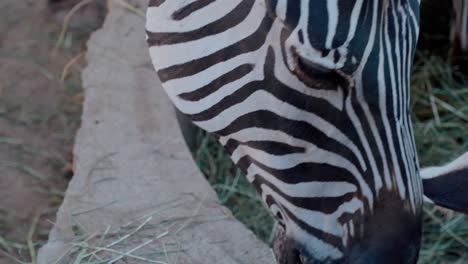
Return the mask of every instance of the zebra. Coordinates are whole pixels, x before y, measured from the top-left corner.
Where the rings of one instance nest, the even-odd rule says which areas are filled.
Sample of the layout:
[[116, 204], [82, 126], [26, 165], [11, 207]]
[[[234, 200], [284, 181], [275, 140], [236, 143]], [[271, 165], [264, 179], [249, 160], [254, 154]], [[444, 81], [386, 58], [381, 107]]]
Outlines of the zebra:
[[150, 0], [147, 12], [146, 30], [150, 56], [165, 90], [176, 108], [201, 128], [217, 136], [236, 164], [255, 188], [278, 223], [279, 228], [273, 247], [279, 264], [342, 263], [416, 263], [421, 240], [422, 208], [424, 200], [464, 212], [468, 212], [468, 199], [461, 189], [468, 186], [468, 154], [447, 165], [420, 170], [410, 117], [410, 73], [419, 33], [419, 0]]

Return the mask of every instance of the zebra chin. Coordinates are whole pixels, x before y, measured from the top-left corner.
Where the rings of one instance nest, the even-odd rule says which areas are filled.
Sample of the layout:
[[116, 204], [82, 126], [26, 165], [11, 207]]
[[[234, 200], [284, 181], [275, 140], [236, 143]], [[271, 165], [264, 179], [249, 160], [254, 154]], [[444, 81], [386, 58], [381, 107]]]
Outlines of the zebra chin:
[[[417, 263], [420, 245], [419, 236], [415, 236], [406, 241], [403, 236], [396, 239], [385, 237], [382, 239], [374, 237], [361, 241], [347, 250], [345, 256], [339, 259], [325, 258], [327, 259], [318, 259], [303, 250], [294, 240], [286, 238], [277, 238], [274, 243], [275, 247], [282, 250], [275, 250], [277, 262], [279, 264], [375, 264], [413, 264]], [[282, 246], [275, 246], [281, 243]]]
[[[420, 205], [416, 213], [408, 208], [407, 201], [397, 199], [397, 195], [392, 192], [380, 192], [379, 200], [371, 213], [363, 214], [358, 217], [361, 221], [357, 223], [355, 228], [362, 227], [353, 238], [342, 238], [348, 241], [343, 245], [334, 245], [341, 254], [339, 258], [331, 256], [327, 256], [326, 249], [322, 246], [316, 244], [306, 245], [312, 241], [300, 240], [292, 235], [287, 230], [289, 226], [279, 227], [275, 230], [275, 238], [273, 242], [273, 248], [278, 264], [390, 264], [412, 264], [417, 263], [421, 241], [422, 231], [422, 214]], [[327, 234], [323, 234], [322, 237], [316, 237], [318, 240], [325, 241], [329, 239]]]

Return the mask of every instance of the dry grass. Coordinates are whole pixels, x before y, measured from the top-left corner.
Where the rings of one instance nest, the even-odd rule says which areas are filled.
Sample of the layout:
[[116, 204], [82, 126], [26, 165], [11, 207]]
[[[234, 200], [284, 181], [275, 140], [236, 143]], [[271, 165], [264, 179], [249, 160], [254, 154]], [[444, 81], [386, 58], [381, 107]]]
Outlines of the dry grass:
[[[197, 225], [227, 219], [224, 215], [215, 216], [200, 214], [200, 209], [205, 200], [190, 196], [186, 196], [155, 206], [155, 210], [132, 221], [124, 225], [116, 227], [109, 226], [102, 231], [86, 235], [80, 228], [78, 224], [75, 227], [75, 238], [68, 249], [53, 264], [63, 263], [84, 264], [116, 263], [122, 260], [136, 261], [138, 263], [177, 264], [180, 258], [180, 254], [186, 250], [187, 243], [191, 243], [184, 237], [183, 232], [187, 229], [193, 228]], [[200, 205], [191, 211], [186, 210], [186, 205], [195, 202]], [[181, 214], [181, 210], [187, 212]]]
[[[412, 77], [413, 107], [413, 119], [421, 165], [442, 164], [460, 155], [468, 150], [468, 81], [464, 75], [458, 72], [450, 66], [446, 59], [424, 52], [418, 54]], [[421, 263], [468, 263], [468, 220], [466, 216], [428, 206], [425, 210], [423, 243], [421, 253]]]

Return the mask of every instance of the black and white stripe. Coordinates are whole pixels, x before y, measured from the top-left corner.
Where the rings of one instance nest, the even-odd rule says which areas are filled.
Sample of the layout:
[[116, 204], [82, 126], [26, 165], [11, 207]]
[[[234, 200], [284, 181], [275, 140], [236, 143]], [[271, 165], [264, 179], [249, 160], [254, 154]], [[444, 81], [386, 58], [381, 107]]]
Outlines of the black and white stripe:
[[[218, 135], [234, 161], [258, 190], [267, 205], [303, 254], [312, 259], [323, 261], [335, 261], [346, 258], [354, 245], [370, 235], [367, 227], [376, 214], [395, 214], [395, 222], [402, 213], [414, 217], [414, 225], [418, 226], [423, 195], [409, 111], [409, 77], [418, 34], [419, 4], [417, 0], [199, 0], [152, 0], [148, 9], [147, 33], [151, 56], [164, 88], [177, 108], [205, 130]], [[399, 211], [385, 213], [389, 199]]]

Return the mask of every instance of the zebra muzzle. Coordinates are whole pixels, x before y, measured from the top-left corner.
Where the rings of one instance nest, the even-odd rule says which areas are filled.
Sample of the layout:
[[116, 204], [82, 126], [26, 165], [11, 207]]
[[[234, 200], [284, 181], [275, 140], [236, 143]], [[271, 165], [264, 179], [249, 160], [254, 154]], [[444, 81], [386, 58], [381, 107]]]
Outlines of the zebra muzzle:
[[296, 247], [296, 243], [292, 239], [287, 236], [283, 227], [277, 226], [273, 232], [275, 233], [275, 237], [273, 243], [273, 250], [276, 258], [277, 264], [310, 264], [300, 252]]

